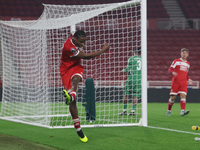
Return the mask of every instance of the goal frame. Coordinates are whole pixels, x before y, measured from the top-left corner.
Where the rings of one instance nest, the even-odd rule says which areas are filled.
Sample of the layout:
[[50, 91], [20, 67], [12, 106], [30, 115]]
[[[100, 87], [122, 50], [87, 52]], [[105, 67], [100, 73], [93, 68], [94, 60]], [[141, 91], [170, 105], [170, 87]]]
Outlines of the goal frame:
[[147, 116], [147, 4], [146, 0], [142, 0], [141, 3], [141, 44], [142, 54], [142, 83], [141, 81], [142, 89], [142, 119], [141, 123], [143, 126], [147, 126], [148, 125]]
[[[131, 123], [115, 124], [111, 124], [85, 125], [80, 125], [83, 127], [110, 127], [129, 126], [147, 126], [148, 122], [147, 121], [147, 5], [146, 0], [141, 0], [141, 38], [142, 64], [142, 84], [142, 99], [141, 103], [142, 107], [142, 116], [139, 122], [140, 123]], [[49, 128], [73, 128], [74, 126], [72, 125], [60, 127], [52, 126], [39, 125], [34, 123], [29, 123], [22, 121], [18, 120], [15, 118], [4, 117], [0, 117], [0, 119], [2, 119], [17, 122], [31, 125], [44, 127]], [[71, 25], [70, 28], [72, 33], [76, 32], [75, 31], [75, 25]]]

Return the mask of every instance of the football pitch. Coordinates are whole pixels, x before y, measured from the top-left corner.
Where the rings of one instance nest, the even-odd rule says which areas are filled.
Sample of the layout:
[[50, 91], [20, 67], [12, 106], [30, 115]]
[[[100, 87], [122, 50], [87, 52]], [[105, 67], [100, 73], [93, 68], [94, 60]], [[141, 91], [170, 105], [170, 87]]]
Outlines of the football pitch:
[[194, 131], [191, 129], [192, 125], [200, 125], [199, 115], [200, 113], [200, 103], [187, 103], [186, 108], [191, 112], [186, 116], [180, 116], [180, 103], [175, 103], [172, 109], [171, 116], [166, 116], [167, 107], [167, 103], [148, 103], [148, 127], [109, 127], [87, 128], [83, 128], [84, 133], [86, 134], [89, 140], [87, 143], [81, 143], [74, 129], [69, 128], [55, 129], [51, 129], [11, 122], [10, 121], [0, 120], [0, 149], [3, 150], [15, 149], [16, 150], [30, 150], [34, 149], [43, 150], [75, 150], [89, 150], [87, 149], [96, 150], [123, 150], [127, 149], [150, 150], [168, 150], [179, 149], [183, 150], [194, 149], [199, 149], [200, 145], [200, 141], [195, 141], [194, 138], [196, 137], [200, 137], [200, 131]]

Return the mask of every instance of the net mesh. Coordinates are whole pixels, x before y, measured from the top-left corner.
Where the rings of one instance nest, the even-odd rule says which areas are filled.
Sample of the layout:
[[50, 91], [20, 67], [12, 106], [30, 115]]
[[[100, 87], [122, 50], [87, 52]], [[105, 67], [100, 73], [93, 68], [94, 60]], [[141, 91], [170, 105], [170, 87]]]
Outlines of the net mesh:
[[[85, 86], [84, 81], [80, 84], [77, 99], [77, 105], [82, 126], [124, 125], [133, 124], [139, 124], [141, 116], [141, 101], [138, 102], [135, 116], [122, 116], [118, 114], [123, 110], [124, 88], [127, 77], [125, 74], [121, 74], [122, 70], [127, 66], [129, 57], [134, 55], [134, 49], [141, 46], [141, 5], [139, 0], [135, 0], [127, 2], [121, 3], [94, 5], [46, 5], [43, 13], [38, 20], [26, 21], [1, 21], [1, 40], [3, 60], [3, 95], [1, 111], [1, 118], [36, 125], [50, 127], [73, 127], [73, 122], [68, 107], [64, 102], [64, 98], [62, 94], [63, 89], [59, 70], [61, 53], [64, 42], [71, 35], [71, 26], [74, 25], [76, 30], [84, 30], [87, 35], [87, 40], [83, 49], [84, 53], [88, 53], [100, 50], [105, 42], [111, 42], [111, 48], [109, 52], [95, 58], [87, 60], [81, 60], [84, 67], [84, 79], [93, 78], [95, 83], [96, 103], [96, 120], [91, 123], [86, 120], [85, 112], [85, 108], [82, 104]], [[129, 97], [128, 110], [131, 110], [132, 104], [132, 97]]]

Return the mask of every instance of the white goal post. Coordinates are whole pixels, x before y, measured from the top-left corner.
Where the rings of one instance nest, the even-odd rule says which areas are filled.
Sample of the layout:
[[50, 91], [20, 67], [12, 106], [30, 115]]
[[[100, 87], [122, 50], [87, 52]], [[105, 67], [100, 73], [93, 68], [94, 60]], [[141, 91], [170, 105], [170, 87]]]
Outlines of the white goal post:
[[[62, 48], [65, 41], [75, 30], [84, 30], [87, 35], [86, 44], [82, 50], [87, 53], [100, 50], [105, 42], [111, 42], [111, 48], [109, 52], [95, 58], [81, 61], [84, 68], [84, 80], [80, 85], [77, 98], [77, 105], [79, 113], [80, 122], [82, 127], [99, 127], [122, 126], [147, 126], [147, 46], [146, 42], [147, 30], [146, 15], [147, 11], [146, 4], [146, 0], [132, 0], [127, 2], [92, 5], [54, 5], [44, 4], [44, 12], [38, 20], [24, 21], [0, 21], [0, 34], [3, 64], [3, 90], [0, 119], [3, 119], [38, 126], [50, 128], [72, 128], [74, 127], [68, 107], [65, 103], [62, 93], [63, 88], [59, 71], [60, 60]], [[135, 116], [124, 115], [124, 116], [118, 114], [123, 110], [124, 88], [128, 76], [120, 72], [127, 67], [129, 57], [134, 55], [134, 49], [141, 46], [142, 70], [142, 93], [141, 100], [139, 100], [136, 109]], [[95, 102], [92, 107], [95, 111], [95, 120], [89, 121], [86, 118], [86, 114], [85, 105], [88, 103], [83, 103], [83, 99], [85, 92], [85, 80], [91, 78], [94, 80], [95, 94]], [[132, 98], [131, 96], [128, 105], [128, 111], [132, 110]]]

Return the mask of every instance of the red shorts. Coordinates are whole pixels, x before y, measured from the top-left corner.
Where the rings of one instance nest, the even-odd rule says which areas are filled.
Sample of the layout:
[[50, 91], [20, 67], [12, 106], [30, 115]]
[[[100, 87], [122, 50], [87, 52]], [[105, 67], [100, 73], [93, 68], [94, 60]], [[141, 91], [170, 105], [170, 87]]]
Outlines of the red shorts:
[[83, 74], [84, 70], [82, 66], [80, 65], [76, 65], [78, 66], [75, 66], [71, 68], [66, 72], [62, 73], [64, 72], [61, 72], [61, 76], [63, 85], [66, 90], [67, 90], [71, 89], [72, 85], [71, 84], [71, 80], [73, 77], [73, 76], [77, 75], [81, 77], [82, 78], [83, 78]]
[[172, 81], [171, 89], [170, 94], [171, 95], [177, 95], [181, 93], [187, 95], [187, 82], [174, 82]]

